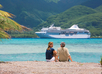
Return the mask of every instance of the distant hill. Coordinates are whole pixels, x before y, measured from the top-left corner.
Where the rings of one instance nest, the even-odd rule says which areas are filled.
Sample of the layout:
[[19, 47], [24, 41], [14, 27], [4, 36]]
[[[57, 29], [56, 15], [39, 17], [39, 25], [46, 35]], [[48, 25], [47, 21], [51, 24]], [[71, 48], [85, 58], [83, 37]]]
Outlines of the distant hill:
[[[41, 27], [41, 25], [44, 26], [48, 25], [46, 26], [48, 26], [53, 23], [55, 23], [56, 26], [60, 26], [66, 24], [73, 19], [79, 19], [77, 18], [84, 16], [85, 15], [94, 14], [92, 13], [97, 13], [97, 11], [91, 8], [85, 6], [80, 5], [72, 7], [71, 8], [67, 10], [62, 13], [49, 17], [46, 22], [38, 26]], [[73, 24], [68, 25], [70, 26]]]
[[102, 5], [98, 6], [100, 7], [95, 8], [96, 10], [102, 12]]
[[82, 5], [93, 8], [96, 8], [100, 6], [101, 4], [102, 6], [102, 0], [89, 0], [81, 4]]
[[92, 35], [92, 36], [96, 36], [97, 34], [97, 36], [101, 35], [102, 37], [102, 30], [101, 32], [102, 24], [102, 13], [98, 11], [96, 11], [96, 10], [85, 6], [79, 5], [77, 6], [71, 7], [71, 8], [62, 13], [58, 14], [54, 16], [49, 17], [46, 22], [45, 22], [42, 24], [38, 25], [39, 29], [40, 28], [43, 26], [46, 26], [44, 27], [51, 25], [53, 23], [55, 23], [55, 26], [61, 26], [63, 28], [68, 28], [74, 24], [78, 24], [79, 26], [80, 27], [85, 28], [89, 30], [90, 30], [90, 31]]
[[9, 12], [15, 15], [16, 17], [12, 19], [18, 22], [20, 24], [24, 25], [28, 27], [35, 27], [45, 21], [46, 21], [46, 20], [49, 16], [57, 14], [62, 12], [75, 5], [81, 4], [82, 3], [88, 0], [0, 0], [0, 4], [4, 5], [3, 6], [3, 9], [2, 10]]

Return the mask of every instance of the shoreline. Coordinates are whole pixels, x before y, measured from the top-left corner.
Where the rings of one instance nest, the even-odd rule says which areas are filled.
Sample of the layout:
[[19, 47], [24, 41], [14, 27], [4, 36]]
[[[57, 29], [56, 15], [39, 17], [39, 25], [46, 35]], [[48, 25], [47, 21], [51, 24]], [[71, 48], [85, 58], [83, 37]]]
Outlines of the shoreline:
[[102, 68], [100, 64], [98, 63], [86, 63], [72, 62], [52, 62], [38, 61], [12, 61], [14, 62], [10, 62], [0, 63], [0, 74], [101, 74], [102, 72]]

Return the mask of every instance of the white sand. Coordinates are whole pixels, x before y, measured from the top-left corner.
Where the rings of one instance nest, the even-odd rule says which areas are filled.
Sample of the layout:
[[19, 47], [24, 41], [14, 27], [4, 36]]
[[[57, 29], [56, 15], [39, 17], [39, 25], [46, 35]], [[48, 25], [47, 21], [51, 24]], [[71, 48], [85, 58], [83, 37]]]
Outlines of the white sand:
[[101, 71], [102, 73], [102, 69], [100, 64], [98, 63], [85, 63], [71, 62], [46, 62], [40, 61], [42, 62], [38, 61], [39, 62], [35, 61], [25, 61], [21, 62], [17, 61], [17, 62], [0, 63], [0, 74], [102, 74]]

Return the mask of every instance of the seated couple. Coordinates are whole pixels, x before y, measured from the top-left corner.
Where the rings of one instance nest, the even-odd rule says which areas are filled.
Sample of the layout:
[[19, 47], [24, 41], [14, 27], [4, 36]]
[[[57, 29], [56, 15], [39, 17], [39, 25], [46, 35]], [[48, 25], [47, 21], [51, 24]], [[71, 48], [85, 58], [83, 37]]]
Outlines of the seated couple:
[[54, 62], [58, 61], [63, 62], [71, 60], [72, 63], [72, 59], [69, 53], [67, 48], [65, 48], [65, 43], [63, 42], [62, 41], [60, 45], [61, 47], [57, 49], [57, 53], [52, 47], [53, 47], [53, 42], [49, 42], [48, 44], [48, 48], [46, 50], [46, 61], [49, 62]]

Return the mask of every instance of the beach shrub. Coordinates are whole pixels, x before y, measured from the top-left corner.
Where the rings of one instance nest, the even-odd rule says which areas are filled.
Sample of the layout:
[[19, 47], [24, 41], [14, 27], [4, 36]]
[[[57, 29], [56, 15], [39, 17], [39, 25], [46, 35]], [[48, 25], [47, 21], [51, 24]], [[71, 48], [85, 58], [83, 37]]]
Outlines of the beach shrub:
[[4, 61], [0, 61], [0, 63], [6, 63]]
[[100, 63], [102, 67], [102, 58], [101, 56], [101, 60]]

